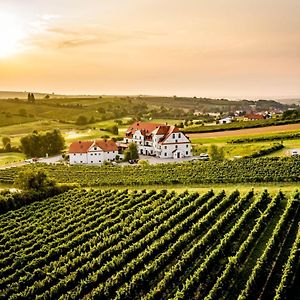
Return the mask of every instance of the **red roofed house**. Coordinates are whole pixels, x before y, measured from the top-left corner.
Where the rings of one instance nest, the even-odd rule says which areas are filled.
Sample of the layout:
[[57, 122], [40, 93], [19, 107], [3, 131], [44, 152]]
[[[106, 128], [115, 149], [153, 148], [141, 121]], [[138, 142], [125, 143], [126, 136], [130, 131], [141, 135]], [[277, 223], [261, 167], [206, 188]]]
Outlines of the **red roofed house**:
[[244, 116], [244, 120], [246, 121], [251, 120], [249, 121], [260, 120], [264, 119], [264, 116], [260, 114], [256, 114], [252, 113], [250, 114], [248, 114]]
[[132, 142], [136, 143], [138, 147], [139, 153], [143, 155], [151, 155], [156, 156], [162, 158], [179, 158], [192, 156], [191, 142], [185, 135], [184, 133], [180, 132], [178, 128], [174, 126], [159, 124], [144, 122], [136, 122], [127, 129], [125, 139], [124, 137], [123, 143], [128, 144]]
[[72, 143], [69, 148], [69, 158], [70, 164], [101, 164], [105, 161], [110, 161], [115, 159], [118, 154], [118, 147], [114, 141], [110, 140], [100, 140], [96, 141], [77, 141]]

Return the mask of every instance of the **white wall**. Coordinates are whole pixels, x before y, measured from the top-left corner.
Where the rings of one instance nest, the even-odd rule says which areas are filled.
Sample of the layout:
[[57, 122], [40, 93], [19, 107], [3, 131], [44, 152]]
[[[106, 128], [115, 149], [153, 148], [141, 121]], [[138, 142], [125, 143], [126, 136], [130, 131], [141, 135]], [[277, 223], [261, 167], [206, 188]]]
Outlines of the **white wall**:
[[69, 153], [69, 158], [70, 164], [101, 164], [105, 162], [103, 161], [111, 161], [115, 159], [118, 154], [118, 151], [102, 152], [104, 151], [92, 151], [94, 152], [82, 153]]

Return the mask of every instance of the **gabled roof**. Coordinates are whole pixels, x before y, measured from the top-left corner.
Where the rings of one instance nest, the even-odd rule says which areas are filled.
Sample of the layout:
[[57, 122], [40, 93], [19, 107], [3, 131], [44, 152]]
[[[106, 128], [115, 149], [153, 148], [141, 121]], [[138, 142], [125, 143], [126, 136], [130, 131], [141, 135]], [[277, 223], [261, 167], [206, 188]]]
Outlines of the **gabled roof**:
[[88, 151], [88, 150], [94, 142], [92, 141], [76, 141], [71, 144], [69, 148], [69, 153], [87, 153]]
[[132, 135], [136, 132], [134, 131], [140, 130], [140, 131], [145, 133], [144, 135], [150, 134], [153, 131], [160, 126], [162, 125], [154, 123], [146, 122], [135, 122], [134, 124], [130, 125], [125, 134]]
[[90, 148], [95, 146], [100, 148], [105, 152], [113, 151], [117, 151], [118, 149], [117, 145], [116, 144], [113, 140], [100, 140], [96, 141], [77, 141], [72, 143], [69, 148], [69, 153], [88, 153]]
[[180, 132], [179, 128], [176, 128], [178, 127], [172, 125], [160, 124], [144, 122], [136, 122], [129, 127], [126, 133], [126, 136], [133, 136], [134, 133], [138, 130], [140, 130], [141, 134], [145, 136], [146, 140], [150, 140], [151, 139], [153, 135], [157, 135], [161, 136], [159, 143], [163, 144], [166, 139], [173, 133], [177, 133]]
[[159, 143], [163, 144], [164, 142], [165, 141], [166, 141], [171, 134], [180, 132], [179, 128], [178, 128], [174, 126], [167, 126], [169, 127], [168, 130], [168, 131], [160, 141]]

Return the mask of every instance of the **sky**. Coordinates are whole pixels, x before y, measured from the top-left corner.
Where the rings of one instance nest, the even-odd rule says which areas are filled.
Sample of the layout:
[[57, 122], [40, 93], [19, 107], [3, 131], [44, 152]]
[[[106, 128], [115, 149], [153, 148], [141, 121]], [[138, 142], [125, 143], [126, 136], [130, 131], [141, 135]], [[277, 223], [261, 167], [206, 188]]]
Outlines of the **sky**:
[[0, 90], [51, 92], [73, 94], [170, 95], [242, 99], [292, 98], [300, 96], [300, 0], [119, 0], [53, 0], [49, 1], [33, 0], [0, 0]]

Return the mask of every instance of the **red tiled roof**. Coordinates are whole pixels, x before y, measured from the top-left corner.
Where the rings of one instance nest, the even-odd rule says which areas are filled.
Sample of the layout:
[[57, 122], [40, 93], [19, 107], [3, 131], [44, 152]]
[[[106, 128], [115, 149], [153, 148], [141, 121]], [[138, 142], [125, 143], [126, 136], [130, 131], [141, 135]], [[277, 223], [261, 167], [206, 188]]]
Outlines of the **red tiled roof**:
[[140, 130], [140, 131], [145, 133], [146, 135], [151, 133], [153, 131], [160, 126], [162, 125], [160, 124], [153, 123], [147, 122], [135, 122], [134, 124], [130, 125], [128, 129], [127, 130], [126, 134], [129, 135], [133, 135], [135, 131]]
[[116, 144], [113, 140], [99, 140], [94, 143], [105, 152], [113, 151], [117, 151], [118, 150], [118, 146]]
[[77, 141], [72, 143], [69, 148], [69, 153], [87, 153], [90, 148], [91, 147], [95, 145], [96, 146], [100, 148], [105, 152], [113, 151], [117, 151], [118, 149], [117, 145], [116, 144], [113, 140], [100, 140], [96, 141]]
[[172, 134], [174, 133], [178, 133], [180, 131], [179, 128], [178, 128], [174, 126], [169, 126], [168, 131], [165, 135], [160, 142], [162, 145], [166, 139]]
[[247, 118], [250, 119], [264, 119], [264, 117], [262, 115], [258, 114], [249, 114], [244, 116]]
[[90, 148], [93, 143], [93, 141], [76, 141], [71, 144], [69, 148], [69, 153], [87, 153], [89, 148]]

